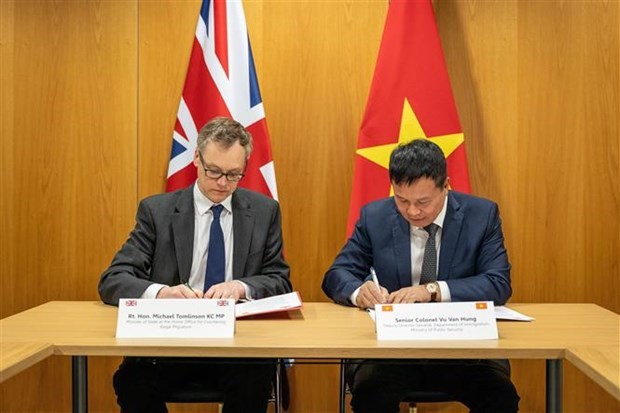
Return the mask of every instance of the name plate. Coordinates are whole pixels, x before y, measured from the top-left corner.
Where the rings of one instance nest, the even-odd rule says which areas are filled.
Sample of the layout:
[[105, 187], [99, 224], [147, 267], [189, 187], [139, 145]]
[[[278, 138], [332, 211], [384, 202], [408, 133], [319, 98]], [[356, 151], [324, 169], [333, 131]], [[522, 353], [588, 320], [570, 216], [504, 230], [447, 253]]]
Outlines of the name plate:
[[231, 299], [123, 299], [119, 301], [116, 338], [233, 338], [235, 330], [235, 302]]
[[493, 303], [492, 301], [480, 302], [430, 303], [400, 304], [376, 304], [375, 313], [377, 340], [464, 340], [497, 339], [498, 335]]

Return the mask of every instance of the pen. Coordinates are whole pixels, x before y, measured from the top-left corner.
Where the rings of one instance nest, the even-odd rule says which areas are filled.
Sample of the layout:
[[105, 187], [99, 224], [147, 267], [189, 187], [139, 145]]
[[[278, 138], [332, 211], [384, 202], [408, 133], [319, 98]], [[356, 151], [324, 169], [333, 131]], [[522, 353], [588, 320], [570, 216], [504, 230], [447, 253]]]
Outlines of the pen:
[[372, 277], [372, 279], [378, 291], [381, 292], [381, 288], [375, 271], [374, 267], [371, 266], [370, 268], [370, 272]]
[[185, 282], [184, 285], [191, 290], [191, 291], [195, 293], [195, 292], [189, 284], [188, 282]]

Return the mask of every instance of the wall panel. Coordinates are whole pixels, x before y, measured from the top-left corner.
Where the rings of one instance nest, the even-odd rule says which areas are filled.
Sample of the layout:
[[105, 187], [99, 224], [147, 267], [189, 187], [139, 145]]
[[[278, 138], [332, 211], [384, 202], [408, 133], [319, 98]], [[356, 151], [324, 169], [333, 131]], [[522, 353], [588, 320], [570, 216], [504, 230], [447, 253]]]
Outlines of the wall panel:
[[[135, 212], [136, 194], [137, 61], [136, 48], [137, 15], [135, 5], [126, 2], [48, 1], [4, 2], [0, 4], [2, 20], [2, 186], [1, 275], [0, 312], [3, 317], [51, 300], [98, 300], [96, 287], [99, 274], [108, 264], [114, 251], [125, 237]], [[66, 358], [53, 358], [1, 385], [1, 411], [70, 411], [70, 361]], [[94, 362], [91, 371], [91, 385], [95, 388], [109, 385], [109, 379], [101, 380]]]
[[[524, 174], [517, 186], [519, 204], [536, 206], [520, 213], [520, 221], [529, 223], [529, 237], [521, 237], [520, 254], [515, 264], [534, 282], [544, 283], [552, 275], [556, 290], [523, 289], [524, 296], [538, 300], [569, 301], [592, 300], [617, 311], [619, 303], [617, 295], [596, 287], [586, 275], [618, 272], [617, 248], [620, 231], [617, 219], [591, 219], [616, 216], [619, 208], [617, 194], [605, 183], [617, 180], [617, 163], [619, 126], [617, 115], [620, 111], [618, 93], [618, 5], [583, 3], [538, 3], [519, 10], [519, 65], [519, 124], [521, 136], [532, 136], [520, 143], [517, 167]], [[618, 291], [617, 276], [609, 280], [613, 291]], [[587, 23], [599, 21], [597, 29]]]
[[[273, 151], [282, 209], [286, 254], [292, 268], [293, 284], [306, 301], [323, 301], [327, 299], [320, 289], [323, 274], [344, 242], [357, 133], [369, 88], [387, 6], [382, 2], [265, 2], [262, 67], [258, 68], [263, 96], [272, 139]], [[298, 366], [293, 377], [294, 412], [332, 412], [337, 405], [338, 372], [334, 366]]]

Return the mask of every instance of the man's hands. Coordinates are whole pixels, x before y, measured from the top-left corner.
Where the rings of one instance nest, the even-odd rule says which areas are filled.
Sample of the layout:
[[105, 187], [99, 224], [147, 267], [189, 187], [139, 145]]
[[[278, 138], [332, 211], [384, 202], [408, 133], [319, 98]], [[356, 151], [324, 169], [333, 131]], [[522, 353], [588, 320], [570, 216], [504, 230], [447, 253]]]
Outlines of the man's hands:
[[420, 302], [425, 303], [431, 301], [431, 293], [426, 289], [425, 285], [416, 285], [418, 286], [406, 287], [391, 293], [387, 302], [396, 304], [403, 303], [411, 303]]
[[380, 291], [377, 287], [373, 281], [366, 281], [360, 288], [358, 295], [356, 299], [356, 305], [361, 308], [374, 308], [374, 304], [380, 304], [387, 303], [389, 295], [388, 291], [384, 287], [380, 287]]
[[172, 287], [166, 286], [160, 289], [156, 296], [157, 299], [164, 298], [203, 298], [203, 292], [198, 290], [194, 290], [186, 285], [180, 284]]
[[[381, 286], [381, 291], [378, 290], [375, 284], [371, 281], [366, 281], [360, 288], [356, 301], [356, 305], [361, 308], [374, 308], [375, 304], [388, 304], [410, 303], [421, 302], [423, 303], [431, 301], [431, 295], [424, 285], [419, 285], [410, 287], [406, 287], [389, 294], [385, 288]], [[439, 302], [440, 297], [436, 298]]]
[[246, 292], [244, 287], [240, 282], [232, 281], [214, 285], [204, 293], [199, 290], [194, 290], [186, 285], [182, 284], [170, 287], [166, 286], [160, 289], [156, 297], [157, 298], [206, 298], [210, 299], [225, 298], [235, 299], [235, 303], [241, 299], [246, 298]]
[[230, 298], [235, 300], [236, 302], [242, 299], [246, 298], [246, 294], [245, 287], [240, 282], [234, 281], [226, 282], [214, 285], [207, 290], [204, 294], [204, 298]]

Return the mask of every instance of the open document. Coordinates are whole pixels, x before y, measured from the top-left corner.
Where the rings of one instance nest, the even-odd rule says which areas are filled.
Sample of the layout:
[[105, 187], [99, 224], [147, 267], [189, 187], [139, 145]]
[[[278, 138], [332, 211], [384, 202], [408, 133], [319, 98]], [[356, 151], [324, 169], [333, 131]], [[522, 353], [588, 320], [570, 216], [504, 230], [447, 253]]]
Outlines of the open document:
[[498, 320], [503, 320], [524, 321], [533, 321], [534, 318], [523, 314], [516, 311], [505, 306], [497, 306], [493, 309], [495, 309], [495, 318]]
[[274, 296], [242, 303], [236, 304], [235, 309], [235, 316], [238, 318], [262, 314], [271, 313], [294, 310], [302, 307], [302, 303], [301, 298], [298, 292], [291, 292], [291, 293]]

